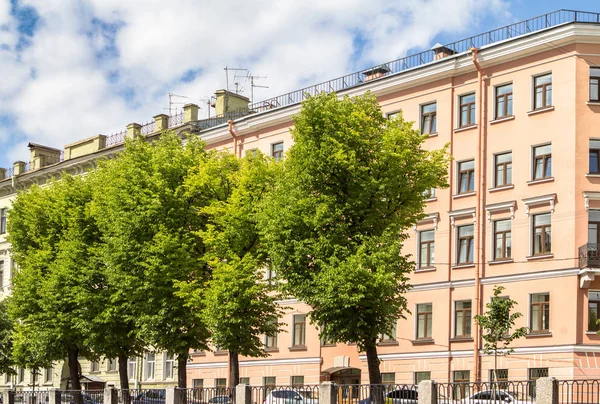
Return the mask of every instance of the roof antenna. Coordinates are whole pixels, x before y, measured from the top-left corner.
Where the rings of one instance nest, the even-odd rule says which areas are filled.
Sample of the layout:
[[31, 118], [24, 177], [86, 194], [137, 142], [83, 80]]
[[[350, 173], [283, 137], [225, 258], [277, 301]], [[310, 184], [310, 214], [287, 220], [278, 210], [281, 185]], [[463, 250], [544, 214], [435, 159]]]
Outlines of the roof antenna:
[[229, 71], [247, 71], [247, 69], [241, 68], [231, 68], [227, 66], [223, 69], [225, 70], [226, 78], [226, 90], [229, 91]]
[[247, 78], [250, 79], [251, 87], [251, 94], [250, 103], [253, 104], [254, 100], [254, 88], [268, 88], [270, 87], [266, 86], [254, 84], [254, 80], [257, 79], [265, 79], [268, 77], [266, 76], [253, 75], [249, 73], [248, 74]]

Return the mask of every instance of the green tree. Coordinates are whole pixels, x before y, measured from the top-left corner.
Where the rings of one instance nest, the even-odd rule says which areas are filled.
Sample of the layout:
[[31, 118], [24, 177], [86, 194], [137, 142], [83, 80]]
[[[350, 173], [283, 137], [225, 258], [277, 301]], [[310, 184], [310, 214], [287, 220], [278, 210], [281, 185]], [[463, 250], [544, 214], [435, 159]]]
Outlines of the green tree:
[[12, 369], [13, 363], [12, 355], [13, 339], [13, 323], [9, 317], [6, 304], [7, 300], [2, 300], [0, 303], [0, 373], [10, 374], [14, 371]]
[[390, 122], [384, 118], [375, 97], [369, 94], [359, 97], [338, 99], [336, 94], [322, 95], [307, 98], [295, 119], [292, 134], [294, 143], [283, 162], [277, 188], [265, 198], [260, 222], [263, 235], [274, 267], [285, 282], [285, 289], [313, 307], [310, 316], [321, 331], [321, 338], [334, 342], [351, 342], [367, 354], [370, 384], [381, 384], [377, 345], [379, 335], [391, 333], [393, 327], [406, 311], [405, 293], [409, 288], [407, 275], [414, 269], [414, 263], [401, 253], [402, 242], [408, 237], [406, 232], [423, 214], [425, 192], [432, 187], [445, 187], [449, 157], [445, 150], [429, 151], [422, 148], [424, 138], [402, 116]]
[[193, 195], [201, 194], [210, 197], [210, 204], [199, 209], [198, 214], [209, 218], [206, 230], [199, 232], [208, 247], [206, 255], [213, 275], [206, 285], [188, 284], [181, 285], [183, 294], [187, 293], [192, 304], [199, 309], [198, 313], [208, 326], [214, 345], [229, 351], [230, 370], [229, 385], [236, 386], [239, 382], [239, 354], [254, 357], [266, 356], [260, 335], [274, 335], [279, 329], [277, 322], [282, 310], [275, 304], [278, 297], [272, 285], [264, 280], [264, 269], [266, 265], [266, 254], [261, 248], [257, 225], [258, 205], [263, 195], [273, 182], [272, 167], [263, 155], [251, 156], [240, 159], [229, 153], [211, 152], [208, 159], [188, 180], [188, 192]]
[[494, 360], [493, 379], [497, 381], [497, 359], [498, 355], [508, 355], [514, 351], [510, 346], [513, 341], [526, 335], [528, 331], [527, 327], [516, 328], [511, 332], [515, 325], [516, 320], [522, 317], [522, 314], [518, 312], [511, 312], [517, 303], [510, 298], [501, 296], [504, 287], [495, 285], [492, 299], [486, 305], [486, 311], [483, 315], [478, 315], [474, 317], [482, 330], [482, 336], [484, 340], [484, 353], [494, 355]]
[[124, 307], [123, 315], [137, 326], [138, 332], [149, 345], [176, 355], [178, 364], [178, 387], [186, 388], [186, 366], [190, 349], [206, 349], [207, 329], [198, 319], [186, 301], [176, 293], [178, 283], [195, 281], [202, 283], [208, 278], [209, 270], [205, 257], [206, 248], [198, 232], [206, 226], [206, 218], [197, 214], [197, 207], [205, 204], [206, 197], [202, 195], [189, 195], [184, 184], [187, 176], [206, 159], [203, 142], [194, 137], [187, 137], [185, 144], [176, 134], [167, 132], [151, 144], [141, 137], [126, 142], [125, 150], [113, 159], [101, 162], [95, 174], [94, 205], [95, 217], [103, 234], [105, 243], [103, 256], [118, 307]]
[[99, 291], [103, 286], [102, 264], [95, 253], [101, 236], [90, 212], [92, 194], [89, 180], [83, 176], [74, 177], [66, 175], [59, 180], [52, 182], [43, 188], [35, 185], [18, 194], [9, 213], [8, 229], [9, 233], [8, 241], [12, 244], [13, 257], [19, 268], [14, 275], [12, 295], [9, 301], [9, 314], [15, 323], [14, 351], [17, 364], [28, 366], [34, 371], [55, 361], [67, 358], [72, 389], [80, 390], [80, 376], [79, 355], [88, 356], [92, 354], [85, 343], [90, 320], [95, 307], [101, 303]]

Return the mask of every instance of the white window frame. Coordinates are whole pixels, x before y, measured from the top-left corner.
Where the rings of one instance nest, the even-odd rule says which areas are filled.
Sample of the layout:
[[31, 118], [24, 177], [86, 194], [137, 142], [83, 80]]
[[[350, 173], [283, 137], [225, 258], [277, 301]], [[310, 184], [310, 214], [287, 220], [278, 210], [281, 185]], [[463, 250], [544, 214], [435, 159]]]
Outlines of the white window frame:
[[[176, 355], [172, 354], [172, 359], [169, 358], [169, 354], [165, 351], [163, 354], [163, 379], [166, 380], [171, 380], [175, 378], [175, 356]], [[168, 373], [169, 365], [170, 364], [171, 373], [170, 377]]]

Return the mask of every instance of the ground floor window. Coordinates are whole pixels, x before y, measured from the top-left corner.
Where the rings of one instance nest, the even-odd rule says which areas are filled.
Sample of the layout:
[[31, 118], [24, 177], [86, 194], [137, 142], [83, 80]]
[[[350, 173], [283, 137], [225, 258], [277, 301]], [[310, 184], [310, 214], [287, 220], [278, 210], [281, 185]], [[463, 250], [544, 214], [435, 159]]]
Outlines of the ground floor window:
[[456, 400], [461, 400], [465, 398], [470, 396], [470, 384], [469, 386], [470, 378], [470, 371], [466, 370], [453, 371], [453, 379], [454, 383], [459, 383], [454, 385], [453, 398]]
[[414, 384], [418, 385], [421, 381], [424, 381], [431, 380], [431, 372], [427, 371], [422, 371], [420, 372], [414, 372]]
[[530, 382], [528, 386], [529, 390], [529, 396], [535, 398], [536, 389], [536, 385], [535, 381], [540, 378], [544, 377], [548, 377], [548, 368], [529, 368], [528, 371], [528, 378]]

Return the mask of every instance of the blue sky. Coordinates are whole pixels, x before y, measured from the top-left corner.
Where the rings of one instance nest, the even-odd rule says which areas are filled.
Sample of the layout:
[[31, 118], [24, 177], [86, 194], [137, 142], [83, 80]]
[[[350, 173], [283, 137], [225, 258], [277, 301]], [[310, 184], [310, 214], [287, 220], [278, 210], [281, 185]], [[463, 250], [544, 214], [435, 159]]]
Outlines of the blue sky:
[[[436, 42], [447, 43], [514, 22], [563, 8], [600, 12], [600, 2], [589, 0], [556, 1], [516, 0], [372, 0], [367, 4], [361, 0], [294, 0], [274, 2], [265, 0], [232, 0], [225, 2], [214, 0], [174, 0], [167, 3], [163, 0], [61, 0], [59, 9], [56, 2], [45, 0], [0, 0], [0, 167], [10, 166], [16, 160], [28, 160], [27, 143], [31, 141], [59, 148], [71, 142], [101, 133], [106, 134], [120, 130], [131, 122], [146, 123], [156, 114], [167, 112], [169, 91], [187, 98], [175, 98], [177, 108], [188, 102], [201, 104], [201, 116], [207, 115], [206, 101], [216, 90], [225, 87], [224, 66], [247, 68], [254, 75], [268, 76], [257, 83], [270, 88], [254, 90], [256, 100], [283, 93], [429, 48]], [[245, 93], [249, 96], [249, 83], [243, 78], [236, 78]]]

